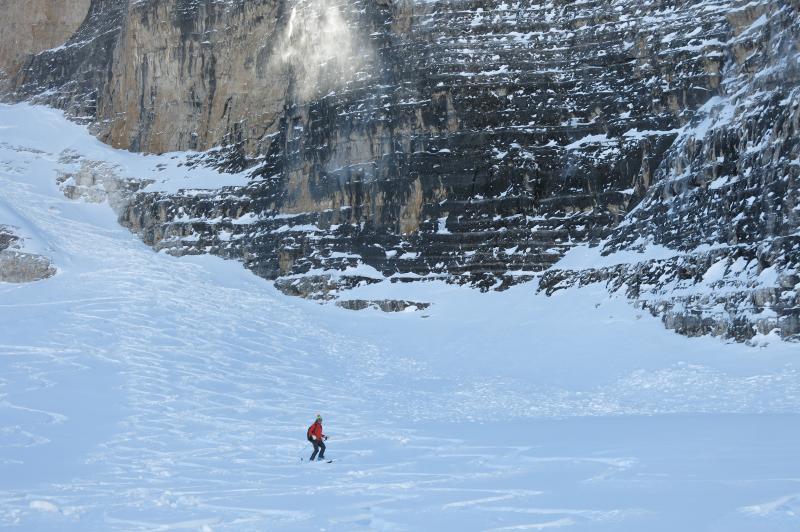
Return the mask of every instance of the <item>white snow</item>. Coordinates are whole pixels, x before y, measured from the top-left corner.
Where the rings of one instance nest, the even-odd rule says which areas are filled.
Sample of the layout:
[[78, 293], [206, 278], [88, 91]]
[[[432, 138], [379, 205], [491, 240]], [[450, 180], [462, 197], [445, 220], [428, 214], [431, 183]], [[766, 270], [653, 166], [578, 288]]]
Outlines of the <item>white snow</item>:
[[608, 135], [604, 134], [591, 134], [593, 135], [588, 135], [580, 139], [569, 144], [564, 147], [567, 150], [575, 150], [580, 148], [588, 144], [606, 144], [614, 142]]
[[769, 22], [768, 16], [766, 14], [762, 14], [759, 18], [754, 21], [751, 25], [738, 36], [737, 41], [741, 40], [762, 27], [768, 24]]
[[445, 216], [437, 219], [437, 234], [451, 234], [446, 225], [447, 221], [447, 216]]
[[680, 133], [684, 130], [680, 129], [664, 130], [663, 131], [657, 130], [648, 130], [640, 131], [636, 128], [632, 128], [623, 135], [624, 137], [628, 138], [639, 139], [643, 139], [654, 136], [666, 136]]
[[730, 176], [721, 176], [709, 183], [708, 188], [710, 190], [717, 190], [722, 188], [730, 183]]
[[767, 516], [777, 514], [784, 514], [789, 517], [793, 517], [800, 516], [800, 493], [794, 493], [788, 495], [782, 496], [772, 501], [764, 503], [743, 507], [741, 511], [752, 515], [763, 516]]
[[599, 245], [594, 247], [583, 245], [572, 247], [553, 268], [559, 269], [580, 270], [584, 269], [610, 267], [622, 264], [627, 264], [667, 259], [681, 254], [662, 245], [648, 244], [643, 252], [623, 250], [606, 255], [602, 254], [603, 246]]
[[[184, 189], [218, 188], [224, 186], [241, 186], [248, 183], [247, 173], [233, 174], [222, 173], [208, 167], [198, 166], [189, 169], [186, 164], [192, 152], [178, 152], [161, 155], [146, 155], [113, 149], [87, 134], [84, 127], [69, 122], [60, 111], [26, 104], [19, 104], [14, 106], [0, 105], [0, 124], [14, 124], [11, 128], [3, 130], [3, 142], [10, 146], [20, 146], [44, 151], [49, 159], [55, 159], [65, 152], [70, 152], [92, 161], [105, 161], [115, 168], [117, 176], [121, 178], [146, 179], [155, 181], [145, 190], [172, 192]], [[70, 168], [68, 164], [62, 163], [60, 169]], [[55, 134], [42, 134], [51, 132]]]
[[58, 507], [52, 503], [47, 501], [35, 500], [31, 501], [29, 507], [34, 510], [39, 510], [44, 512], [59, 513]]
[[[0, 284], [0, 528], [25, 531], [266, 530], [506, 530], [791, 531], [800, 525], [796, 495], [800, 474], [800, 371], [797, 346], [772, 339], [764, 349], [675, 335], [654, 319], [597, 286], [560, 292], [550, 298], [535, 293], [533, 283], [487, 294], [437, 281], [387, 282], [352, 289], [343, 298], [401, 299], [434, 304], [424, 311], [404, 313], [354, 312], [284, 296], [236, 263], [205, 256], [177, 258], [154, 252], [118, 224], [110, 207], [66, 200], [54, 183], [64, 146], [101, 160], [169, 161], [170, 156], [141, 157], [109, 150], [52, 111], [24, 106], [0, 106], [0, 224], [11, 213], [59, 268], [59, 276], [28, 285]], [[317, 411], [323, 414], [332, 464], [303, 464], [310, 451], [304, 431]], [[602, 260], [585, 249], [563, 260]], [[378, 274], [361, 263], [355, 270]]]

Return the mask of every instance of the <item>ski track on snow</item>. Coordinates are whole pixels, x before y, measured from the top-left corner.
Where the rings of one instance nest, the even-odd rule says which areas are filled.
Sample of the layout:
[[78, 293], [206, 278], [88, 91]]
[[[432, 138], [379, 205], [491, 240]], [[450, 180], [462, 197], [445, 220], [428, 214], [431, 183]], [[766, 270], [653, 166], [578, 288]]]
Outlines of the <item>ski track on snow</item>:
[[[8, 142], [0, 143], [0, 206], [10, 207], [27, 235], [53, 259], [60, 272], [51, 280], [24, 286], [0, 285], [0, 527], [28, 530], [307, 530], [313, 527], [328, 530], [521, 530], [570, 529], [617, 530], [632, 523], [650, 530], [674, 530], [682, 524], [668, 506], [687, 504], [686, 518], [727, 523], [729, 530], [743, 530], [767, 518], [773, 530], [789, 530], [798, 523], [796, 490], [800, 473], [793, 452], [775, 443], [785, 461], [784, 476], [754, 470], [706, 469], [705, 438], [680, 451], [667, 450], [674, 440], [648, 455], [649, 445], [624, 444], [611, 425], [537, 425], [528, 418], [580, 415], [718, 412], [723, 403], [733, 412], [773, 411], [788, 415], [800, 412], [796, 367], [739, 376], [695, 365], [626, 373], [595, 393], [533, 387], [524, 380], [470, 372], [469, 361], [440, 370], [437, 362], [382, 341], [379, 334], [347, 325], [350, 313], [285, 298], [237, 265], [207, 257], [177, 259], [153, 252], [116, 223], [108, 207], [66, 201], [54, 183], [59, 154]], [[311, 451], [304, 439], [305, 426], [316, 412], [325, 412], [332, 465], [300, 463]], [[717, 500], [698, 510], [692, 502], [711, 488], [732, 494], [730, 504]], [[669, 478], [686, 492], [664, 508], [660, 503]], [[702, 421], [665, 421], [669, 435], [689, 428], [702, 432]], [[390, 318], [366, 313], [356, 319], [376, 324]], [[738, 423], [735, 419], [718, 430], [725, 437]], [[737, 447], [731, 461], [750, 455]], [[649, 442], [646, 429], [631, 440]], [[9, 119], [11, 107], [0, 106], [0, 115]], [[637, 423], [618, 421], [624, 432]], [[11, 128], [0, 131], [7, 140], [14, 137]], [[637, 395], [640, 389], [657, 390], [649, 395]], [[469, 419], [489, 424], [464, 426]], [[317, 320], [322, 312], [334, 321]]]
[[[305, 499], [330, 493], [349, 500], [355, 515], [332, 520], [344, 526], [381, 526], [358, 500], [371, 500], [367, 506], [391, 506], [430, 495], [433, 508], [447, 509], [534, 498], [539, 492], [484, 490], [499, 495], [461, 502], [462, 490], [441, 490], [441, 485], [504, 475], [490, 468], [467, 475], [435, 467], [438, 461], [452, 457], [460, 461], [493, 458], [497, 449], [441, 455], [441, 446], [452, 442], [432, 440], [431, 445], [407, 448], [423, 460], [369, 463], [373, 452], [367, 441], [386, 439], [381, 430], [354, 429], [359, 419], [369, 411], [370, 379], [414, 373], [414, 367], [382, 357], [377, 347], [321, 329], [254, 277], [243, 287], [210, 282], [204, 266], [156, 255], [121, 228], [97, 225], [65, 216], [65, 200], [12, 180], [6, 174], [0, 181], [8, 203], [23, 206], [27, 222], [64, 262], [58, 277], [32, 294], [20, 287], [4, 287], [0, 312], [38, 325], [37, 316], [47, 313], [46, 329], [19, 334], [5, 329], [2, 337], [35, 340], [28, 344], [3, 344], [3, 390], [11, 383], [22, 394], [3, 394], [4, 422], [14, 410], [21, 423], [3, 429], [3, 446], [35, 447], [52, 444], [47, 425], [68, 422], [72, 413], [34, 409], [20, 402], [58, 384], [59, 375], [83, 372], [97, 360], [116, 372], [121, 415], [114, 433], [88, 454], [87, 464], [97, 466], [98, 475], [35, 489], [0, 491], [0, 516], [7, 524], [19, 523], [38, 513], [60, 515], [79, 529], [81, 515], [106, 514], [105, 526], [122, 530], [239, 529], [269, 525], [307, 525], [314, 513], [302, 508], [281, 509], [280, 499]], [[309, 486], [306, 469], [297, 466], [297, 458], [309, 452], [298, 423], [313, 412], [335, 405], [338, 430], [360, 434], [350, 440], [349, 455], [366, 457], [357, 471], [347, 471], [326, 486]], [[234, 516], [164, 522], [118, 517], [183, 513]], [[35, 152], [37, 159], [53, 163], [58, 158]], [[72, 266], [75, 257], [85, 264]]]

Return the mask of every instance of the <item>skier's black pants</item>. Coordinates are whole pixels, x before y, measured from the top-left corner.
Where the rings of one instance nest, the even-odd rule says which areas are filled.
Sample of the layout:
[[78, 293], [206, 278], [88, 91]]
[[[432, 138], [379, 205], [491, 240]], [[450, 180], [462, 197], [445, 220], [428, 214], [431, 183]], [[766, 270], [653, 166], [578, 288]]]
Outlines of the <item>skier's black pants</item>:
[[326, 448], [324, 441], [311, 439], [309, 438], [310, 443], [312, 443], [314, 450], [310, 458], [310, 461], [314, 461], [319, 452], [319, 459], [324, 459], [324, 455]]

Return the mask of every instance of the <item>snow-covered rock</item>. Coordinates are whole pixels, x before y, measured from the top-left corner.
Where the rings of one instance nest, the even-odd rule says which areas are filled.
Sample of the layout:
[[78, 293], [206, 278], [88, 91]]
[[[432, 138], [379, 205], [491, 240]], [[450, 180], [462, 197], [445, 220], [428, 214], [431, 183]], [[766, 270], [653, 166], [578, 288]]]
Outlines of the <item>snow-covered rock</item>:
[[48, 278], [56, 273], [56, 269], [46, 256], [21, 251], [23, 240], [14, 234], [13, 229], [7, 226], [0, 225], [0, 282], [13, 283], [24, 283], [36, 281]]

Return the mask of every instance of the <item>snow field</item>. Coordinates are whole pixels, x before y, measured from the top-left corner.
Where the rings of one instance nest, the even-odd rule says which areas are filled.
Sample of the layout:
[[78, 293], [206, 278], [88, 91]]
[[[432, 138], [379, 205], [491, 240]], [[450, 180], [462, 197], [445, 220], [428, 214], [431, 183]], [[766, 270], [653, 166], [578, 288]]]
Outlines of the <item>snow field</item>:
[[[392, 315], [370, 310], [355, 312], [286, 297], [236, 264], [209, 257], [176, 258], [155, 253], [117, 223], [110, 207], [67, 200], [54, 182], [67, 148], [91, 160], [112, 161], [123, 175], [159, 175], [173, 187], [182, 183], [183, 171], [175, 164], [160, 173], [153, 168], [182, 156], [143, 157], [112, 151], [53, 111], [25, 106], [0, 106], [0, 217], [9, 212], [28, 245], [51, 258], [60, 272], [49, 280], [27, 285], [0, 284], [0, 530], [253, 530], [395, 530], [790, 531], [800, 526], [800, 381], [796, 345], [772, 342], [759, 350], [710, 338], [686, 339], [663, 329], [661, 323], [595, 286], [546, 297], [535, 294], [531, 284], [488, 295], [440, 283], [384, 283], [356, 289], [345, 297], [406, 299], [434, 303], [430, 310]], [[331, 464], [302, 463], [311, 452], [304, 431], [317, 412], [324, 414]]]

